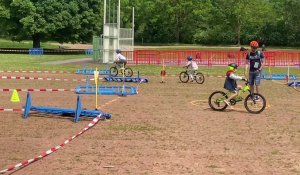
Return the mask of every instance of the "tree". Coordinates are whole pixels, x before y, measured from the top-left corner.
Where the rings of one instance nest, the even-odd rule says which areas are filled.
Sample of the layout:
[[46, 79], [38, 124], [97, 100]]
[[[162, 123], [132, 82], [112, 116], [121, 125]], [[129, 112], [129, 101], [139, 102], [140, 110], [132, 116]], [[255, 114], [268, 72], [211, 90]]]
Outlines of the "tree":
[[39, 48], [41, 40], [54, 40], [60, 42], [86, 42], [90, 41], [94, 33], [101, 33], [102, 18], [100, 17], [101, 6], [98, 0], [90, 0], [86, 1], [82, 0], [4, 0], [2, 5], [4, 6], [8, 13], [8, 15], [1, 15], [0, 18], [4, 25], [4, 29], [11, 35], [13, 40], [21, 41], [22, 40], [31, 38], [33, 41], [33, 48]]

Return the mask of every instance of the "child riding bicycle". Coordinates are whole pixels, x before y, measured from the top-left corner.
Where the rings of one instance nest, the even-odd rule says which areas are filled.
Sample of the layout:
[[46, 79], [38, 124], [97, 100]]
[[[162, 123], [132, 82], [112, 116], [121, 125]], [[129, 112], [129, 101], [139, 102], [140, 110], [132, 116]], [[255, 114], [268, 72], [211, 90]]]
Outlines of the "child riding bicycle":
[[127, 58], [121, 54], [121, 50], [119, 49], [117, 49], [116, 52], [117, 55], [116, 56], [114, 63], [118, 65], [119, 66], [123, 66], [124, 64], [124, 68], [126, 66], [127, 62]]
[[242, 80], [246, 81], [246, 78], [245, 78], [241, 76], [237, 76], [239, 75], [235, 74], [237, 70], [238, 66], [236, 63], [232, 63], [228, 65], [227, 70], [228, 68], [226, 75], [225, 83], [224, 84], [224, 88], [231, 92], [233, 94], [230, 97], [223, 101], [229, 106], [231, 106], [230, 104], [230, 100], [234, 98], [238, 95], [239, 90], [241, 90], [242, 86], [238, 85], [237, 84], [236, 80]]
[[188, 56], [187, 59], [188, 60], [185, 66], [183, 67], [186, 68], [187, 68], [187, 72], [191, 79], [191, 82], [195, 81], [194, 80], [194, 76], [198, 69], [198, 66], [196, 62], [194, 61], [193, 60], [192, 56]]

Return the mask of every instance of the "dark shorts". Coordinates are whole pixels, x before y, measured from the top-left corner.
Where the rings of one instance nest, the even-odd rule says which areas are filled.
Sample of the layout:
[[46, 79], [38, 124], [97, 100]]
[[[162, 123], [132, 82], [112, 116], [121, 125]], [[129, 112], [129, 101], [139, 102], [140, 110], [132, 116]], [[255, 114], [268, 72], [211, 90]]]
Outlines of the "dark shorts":
[[256, 86], [260, 85], [261, 76], [261, 72], [259, 71], [255, 71], [257, 72], [249, 72], [249, 85], [251, 85], [251, 86], [255, 84], [256, 85], [258, 85]]

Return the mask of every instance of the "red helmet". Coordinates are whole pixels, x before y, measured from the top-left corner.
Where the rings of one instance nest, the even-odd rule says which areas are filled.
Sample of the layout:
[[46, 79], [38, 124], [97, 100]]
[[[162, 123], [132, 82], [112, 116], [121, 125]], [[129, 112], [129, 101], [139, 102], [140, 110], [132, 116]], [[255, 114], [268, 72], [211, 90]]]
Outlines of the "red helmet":
[[258, 48], [259, 46], [258, 42], [256, 41], [251, 41], [250, 44], [251, 47]]

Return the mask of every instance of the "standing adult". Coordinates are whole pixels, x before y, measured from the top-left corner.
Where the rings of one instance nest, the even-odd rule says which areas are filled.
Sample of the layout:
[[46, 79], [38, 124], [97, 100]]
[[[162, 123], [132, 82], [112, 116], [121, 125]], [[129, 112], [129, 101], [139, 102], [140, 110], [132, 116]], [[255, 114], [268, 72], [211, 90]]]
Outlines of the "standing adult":
[[[251, 92], [254, 93], [254, 84], [256, 87], [256, 93], [259, 93], [259, 89], [261, 77], [261, 72], [264, 65], [264, 56], [263, 52], [257, 50], [257, 49], [259, 46], [258, 42], [256, 41], [251, 41], [250, 44], [251, 49], [249, 53], [246, 56], [245, 77], [246, 76], [247, 78], [247, 73]], [[249, 72], [248, 72], [248, 68], [249, 68]]]

